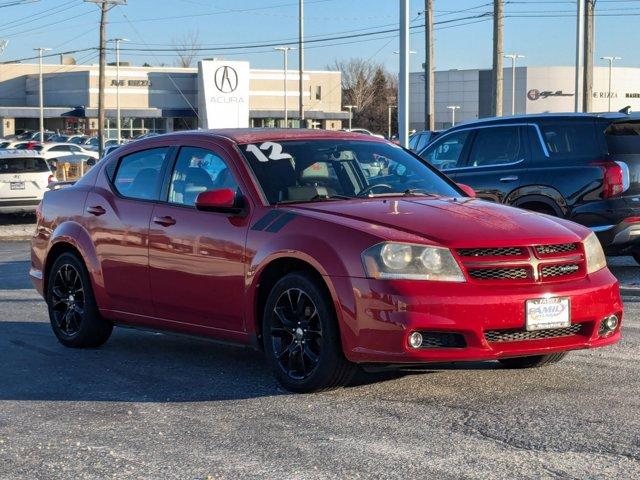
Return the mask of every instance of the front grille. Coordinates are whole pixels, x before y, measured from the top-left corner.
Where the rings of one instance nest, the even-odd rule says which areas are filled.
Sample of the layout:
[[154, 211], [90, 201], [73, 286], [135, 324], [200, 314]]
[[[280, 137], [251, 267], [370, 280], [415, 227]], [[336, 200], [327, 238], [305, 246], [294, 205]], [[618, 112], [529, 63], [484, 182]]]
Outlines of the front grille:
[[528, 331], [521, 329], [499, 330], [485, 331], [485, 337], [489, 343], [502, 342], [506, 342], [534, 340], [561, 337], [577, 335], [582, 329], [582, 324], [573, 324], [568, 327], [553, 329], [549, 329], [534, 331]]
[[523, 248], [517, 247], [500, 247], [496, 248], [470, 248], [458, 249], [457, 252], [460, 256], [467, 257], [499, 257], [503, 256], [507, 257], [514, 256], [522, 256], [524, 252]]
[[419, 331], [424, 339], [420, 348], [466, 348], [466, 342], [463, 335], [458, 333], [442, 332]]
[[494, 268], [472, 269], [469, 270], [469, 275], [476, 280], [512, 280], [527, 279], [532, 277], [530, 269], [523, 267], [507, 267], [505, 268]]
[[578, 247], [574, 242], [569, 244], [540, 245], [535, 247], [537, 253], [543, 255], [547, 255], [563, 253], [568, 253], [576, 251]]
[[564, 264], [562, 265], [551, 265], [542, 267], [541, 271], [541, 275], [543, 278], [556, 277], [571, 275], [577, 272], [581, 267], [577, 264]]

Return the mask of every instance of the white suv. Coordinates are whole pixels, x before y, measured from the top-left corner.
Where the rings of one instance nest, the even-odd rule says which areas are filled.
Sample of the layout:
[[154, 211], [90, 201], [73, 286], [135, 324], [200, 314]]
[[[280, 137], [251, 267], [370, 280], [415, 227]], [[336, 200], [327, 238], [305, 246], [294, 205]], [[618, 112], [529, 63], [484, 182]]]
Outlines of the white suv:
[[5, 151], [0, 152], [0, 213], [24, 213], [35, 212], [48, 186], [55, 178], [50, 167], [45, 159], [36, 152], [32, 151]]

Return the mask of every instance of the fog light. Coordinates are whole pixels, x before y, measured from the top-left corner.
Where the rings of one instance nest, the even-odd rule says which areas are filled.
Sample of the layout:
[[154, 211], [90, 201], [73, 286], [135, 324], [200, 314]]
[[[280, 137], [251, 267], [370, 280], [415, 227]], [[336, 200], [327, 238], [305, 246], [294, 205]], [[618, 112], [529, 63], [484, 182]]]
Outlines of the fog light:
[[615, 315], [611, 315], [604, 318], [601, 322], [599, 332], [600, 335], [609, 335], [615, 331], [619, 324], [619, 318]]
[[415, 348], [419, 348], [422, 344], [423, 338], [420, 332], [413, 332], [409, 337], [409, 343], [411, 347]]

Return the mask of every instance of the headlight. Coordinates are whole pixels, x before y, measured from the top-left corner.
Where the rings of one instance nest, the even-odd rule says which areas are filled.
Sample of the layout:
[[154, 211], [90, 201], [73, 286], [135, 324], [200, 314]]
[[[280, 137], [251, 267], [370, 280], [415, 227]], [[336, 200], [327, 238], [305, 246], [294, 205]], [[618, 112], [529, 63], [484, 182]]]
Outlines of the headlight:
[[588, 274], [596, 272], [606, 267], [606, 258], [601, 245], [596, 235], [592, 231], [583, 243], [585, 252]]
[[363, 263], [367, 276], [379, 279], [404, 279], [459, 282], [465, 282], [464, 274], [448, 248], [439, 247], [423, 246], [399, 243], [381, 243], [366, 250], [362, 255]]

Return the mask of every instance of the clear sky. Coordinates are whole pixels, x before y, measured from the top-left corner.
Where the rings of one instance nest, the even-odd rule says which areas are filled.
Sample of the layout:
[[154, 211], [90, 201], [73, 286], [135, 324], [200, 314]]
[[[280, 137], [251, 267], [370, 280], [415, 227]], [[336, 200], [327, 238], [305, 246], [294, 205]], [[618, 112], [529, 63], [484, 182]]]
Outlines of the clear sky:
[[[129, 0], [128, 5], [114, 8], [110, 13], [108, 38], [123, 37], [132, 41], [123, 48], [148, 49], [171, 49], [175, 39], [196, 31], [203, 46], [212, 50], [200, 53], [200, 58], [224, 58], [250, 61], [254, 68], [281, 68], [283, 57], [270, 46], [239, 50], [240, 45], [295, 42], [297, 38], [297, 0]], [[4, 6], [21, 0], [0, 0], [0, 37], [11, 41], [0, 59], [4, 61], [32, 56], [34, 47], [49, 47], [55, 52], [96, 47], [98, 42], [98, 7], [82, 0], [42, 0], [19, 6]], [[520, 63], [528, 65], [573, 65], [575, 52], [575, 0], [505, 0], [505, 53], [515, 52], [526, 56]], [[490, 16], [493, 1], [489, 0], [434, 0], [436, 15], [436, 69], [491, 67], [492, 22]], [[305, 0], [305, 29], [308, 40], [365, 33], [396, 28], [398, 20], [398, 0]], [[638, 66], [640, 62], [640, 0], [597, 0], [595, 64], [605, 64], [598, 58], [607, 55], [621, 56], [618, 66]], [[381, 33], [373, 36], [309, 43], [306, 49], [306, 69], [323, 69], [337, 60], [355, 57], [370, 58], [384, 64], [392, 71], [397, 70], [397, 33]], [[174, 52], [144, 52], [123, 50], [123, 59], [137, 64], [176, 64]], [[414, 28], [411, 37], [411, 48], [417, 52], [411, 56], [412, 70], [418, 70], [424, 58], [424, 29]], [[424, 0], [411, 0], [412, 24], [418, 26], [424, 21], [419, 13], [424, 7]], [[97, 63], [97, 51], [75, 53], [79, 63]], [[297, 55], [290, 55], [291, 69], [297, 66]], [[235, 47], [230, 50], [213, 50], [223, 45]]]

